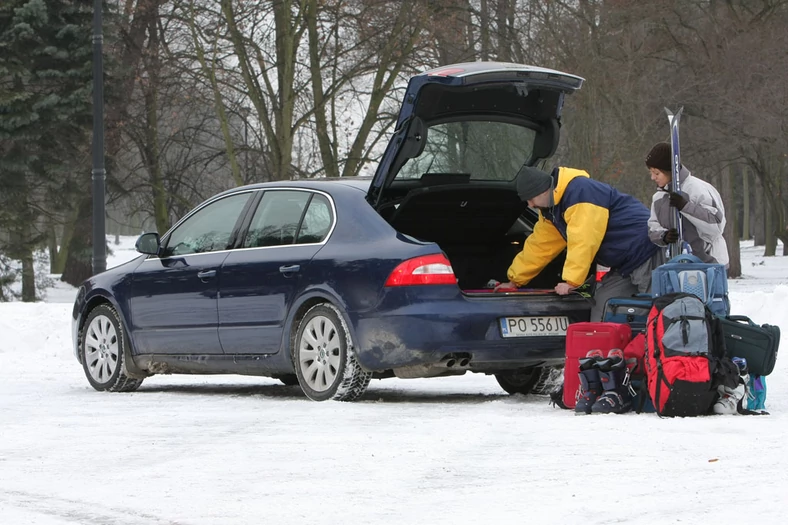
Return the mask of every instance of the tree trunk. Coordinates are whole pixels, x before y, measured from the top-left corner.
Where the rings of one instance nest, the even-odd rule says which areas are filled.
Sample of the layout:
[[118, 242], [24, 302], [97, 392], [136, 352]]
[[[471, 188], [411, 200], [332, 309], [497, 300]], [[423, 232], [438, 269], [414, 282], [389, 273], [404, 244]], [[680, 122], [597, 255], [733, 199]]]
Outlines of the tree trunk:
[[734, 169], [729, 166], [723, 171], [722, 180], [722, 189], [723, 199], [726, 209], [726, 225], [724, 231], [724, 236], [728, 249], [729, 259], [728, 278], [737, 278], [741, 276], [741, 259], [740, 255], [738, 208], [736, 205], [736, 196], [734, 190], [736, 175], [741, 171], [738, 166]]
[[[231, 0], [221, 0], [221, 7], [228, 26], [229, 35], [244, 81], [246, 93], [256, 110], [270, 147], [270, 180], [285, 180], [290, 177], [292, 166], [292, 154], [295, 130], [293, 124], [296, 100], [295, 73], [300, 41], [303, 31], [302, 23], [303, 13], [293, 14], [293, 0], [281, 0], [273, 3], [274, 28], [276, 37], [276, 66], [277, 80], [275, 89], [267, 74], [265, 65], [266, 59], [259, 47], [254, 48], [252, 55], [260, 66], [261, 75], [252, 68], [251, 56], [247, 49], [247, 39], [242, 33], [236, 21], [236, 8]], [[260, 83], [261, 78], [274, 107], [269, 108]]]
[[305, 16], [307, 28], [309, 56], [310, 56], [309, 66], [315, 109], [315, 129], [324, 171], [326, 177], [339, 177], [339, 168], [337, 160], [336, 142], [332, 142], [326, 112], [326, 100], [322, 78], [323, 74], [320, 53], [321, 43], [318, 28], [318, 5], [317, 0], [310, 0], [307, 4], [307, 8]]
[[369, 136], [376, 121], [379, 110], [386, 97], [391, 90], [405, 64], [407, 58], [417, 41], [419, 32], [412, 28], [418, 28], [421, 24], [413, 24], [408, 18], [410, 11], [407, 4], [403, 3], [392, 25], [395, 29], [394, 34], [408, 32], [407, 42], [400, 48], [395, 49], [392, 42], [380, 51], [380, 63], [387, 67], [376, 70], [372, 83], [372, 90], [366, 110], [357, 134], [350, 149], [342, 175], [347, 176], [357, 175], [363, 163], [363, 156], [366, 140]]
[[742, 239], [747, 240], [751, 238], [750, 225], [750, 187], [749, 183], [750, 171], [748, 167], [744, 167], [742, 170], [742, 179], [743, 185], [742, 196], [743, 204], [742, 227]]
[[773, 210], [770, 201], [766, 195], [766, 189], [764, 186], [762, 191], [763, 195], [764, 224], [765, 238], [765, 243], [764, 256], [774, 256], [776, 252], [776, 238], [774, 230]]
[[62, 234], [59, 245], [58, 257], [55, 266], [52, 270], [51, 274], [62, 274], [68, 259], [69, 247], [74, 234], [79, 212], [77, 202], [77, 206], [73, 210], [69, 210], [66, 221], [63, 225]]
[[86, 279], [92, 275], [92, 196], [88, 193], [78, 202], [78, 211], [75, 223], [74, 234], [71, 238], [67, 248], [69, 255], [65, 263], [61, 280], [77, 287]]
[[758, 177], [757, 176], [753, 178], [754, 185], [752, 190], [755, 200], [755, 205], [751, 211], [751, 218], [754, 230], [754, 246], [764, 246], [766, 241], [765, 232], [765, 220], [767, 214], [763, 196], [763, 188]]
[[35, 275], [33, 254], [30, 249], [25, 249], [25, 252], [21, 259], [22, 265], [22, 302], [36, 302], [36, 296]]
[[56, 231], [53, 222], [50, 221], [48, 226], [47, 241], [49, 257], [50, 274], [59, 274], [58, 270], [59, 254]]
[[484, 61], [489, 61], [492, 56], [492, 48], [490, 40], [490, 17], [488, 0], [481, 0], [479, 12], [479, 33], [481, 53], [481, 59]]
[[[785, 204], [782, 197], [783, 189], [783, 182], [782, 155], [768, 155], [765, 160], [764, 181], [765, 192], [764, 195], [769, 205], [769, 227], [770, 233], [767, 229], [767, 249], [770, 248], [769, 240], [771, 235], [771, 241], [774, 245], [771, 255], [776, 255], [776, 250], [777, 240], [787, 241], [786, 232]], [[782, 251], [785, 253], [785, 246]]]
[[167, 193], [164, 186], [161, 164], [161, 160], [158, 130], [158, 102], [157, 91], [159, 87], [159, 44], [157, 24], [155, 19], [150, 22], [149, 30], [148, 51], [146, 63], [148, 76], [147, 81], [142, 84], [146, 114], [145, 139], [145, 159], [153, 193], [154, 214], [157, 230], [160, 235], [167, 231], [169, 224], [169, 216], [167, 206]]
[[[214, 100], [214, 107], [219, 123], [226, 149], [227, 157], [229, 161], [233, 178], [236, 184], [240, 186], [244, 184], [244, 178], [240, 172], [230, 128], [221, 90], [216, 75], [216, 45], [214, 41], [214, 52], [209, 64], [205, 57], [205, 53], [195, 21], [196, 15], [192, 8], [192, 15], [189, 22], [195, 51], [199, 63], [204, 75], [209, 81]], [[223, 2], [227, 9], [232, 9], [230, 2]], [[167, 230], [158, 230], [162, 233]], [[246, 58], [239, 56], [240, 60]], [[157, 227], [159, 222], [157, 217]]]

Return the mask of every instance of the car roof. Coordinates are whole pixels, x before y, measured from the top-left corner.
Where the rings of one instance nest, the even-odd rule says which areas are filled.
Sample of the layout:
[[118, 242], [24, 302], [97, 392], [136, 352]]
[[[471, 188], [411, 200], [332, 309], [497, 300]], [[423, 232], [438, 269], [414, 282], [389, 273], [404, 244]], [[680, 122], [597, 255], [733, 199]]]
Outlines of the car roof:
[[253, 190], [259, 190], [283, 188], [299, 188], [324, 191], [330, 192], [338, 188], [352, 188], [364, 192], [368, 190], [372, 177], [370, 176], [359, 176], [357, 177], [348, 177], [300, 179], [286, 180], [258, 183], [232, 188], [216, 195], [218, 197], [242, 191]]

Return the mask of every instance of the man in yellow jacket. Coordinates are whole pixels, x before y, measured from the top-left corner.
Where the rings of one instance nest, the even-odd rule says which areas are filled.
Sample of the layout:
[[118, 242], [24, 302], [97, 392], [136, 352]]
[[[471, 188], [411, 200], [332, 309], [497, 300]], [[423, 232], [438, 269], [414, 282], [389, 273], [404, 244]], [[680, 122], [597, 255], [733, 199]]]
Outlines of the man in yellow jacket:
[[525, 285], [566, 248], [567, 252], [562, 274], [563, 281], [556, 285], [555, 292], [560, 295], [567, 295], [584, 283], [590, 274], [592, 265], [596, 263], [609, 267], [609, 271], [598, 285], [594, 296], [595, 304], [591, 312], [591, 321], [601, 321], [605, 302], [612, 297], [625, 297], [633, 294], [650, 292], [652, 270], [664, 262], [664, 256], [649, 238], [648, 222], [650, 213], [645, 205], [630, 195], [622, 193], [611, 186], [591, 179], [585, 171], [563, 167], [557, 168], [550, 174], [533, 167], [523, 167], [518, 174], [517, 187], [519, 197], [531, 207], [539, 210], [539, 218], [531, 234], [526, 240], [522, 250], [514, 259], [508, 271], [509, 282], [500, 284], [495, 290], [514, 289]]

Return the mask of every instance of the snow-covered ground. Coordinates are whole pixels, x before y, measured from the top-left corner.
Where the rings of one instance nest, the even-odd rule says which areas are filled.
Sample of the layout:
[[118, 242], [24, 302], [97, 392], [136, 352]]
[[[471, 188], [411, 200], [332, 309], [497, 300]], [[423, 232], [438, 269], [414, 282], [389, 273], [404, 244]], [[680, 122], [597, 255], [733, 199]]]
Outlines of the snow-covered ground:
[[[575, 417], [572, 412], [551, 408], [544, 397], [506, 396], [492, 377], [480, 375], [435, 379], [374, 381], [364, 398], [357, 403], [308, 402], [297, 389], [266, 378], [227, 376], [154, 376], [133, 394], [114, 394], [93, 392], [72, 354], [69, 321], [75, 290], [59, 283], [42, 304], [0, 303], [0, 524], [308, 524], [579, 523], [784, 523], [788, 512], [788, 380], [788, 359], [782, 358], [768, 381], [768, 417], [720, 416], [663, 420], [652, 414]], [[730, 282], [733, 313], [747, 315], [759, 323], [777, 324], [788, 334], [788, 257], [761, 257], [762, 249], [742, 243], [744, 278]], [[132, 239], [124, 238], [108, 261], [110, 267], [134, 256]]]

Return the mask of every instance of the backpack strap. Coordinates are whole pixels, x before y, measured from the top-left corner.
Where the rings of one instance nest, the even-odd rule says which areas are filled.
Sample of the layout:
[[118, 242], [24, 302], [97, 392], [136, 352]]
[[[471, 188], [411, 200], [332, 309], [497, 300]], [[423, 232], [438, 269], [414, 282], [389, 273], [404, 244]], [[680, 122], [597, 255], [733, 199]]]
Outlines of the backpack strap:
[[681, 287], [679, 282], [678, 277], [677, 271], [669, 271], [668, 274], [669, 279], [674, 292], [681, 292]]
[[707, 296], [704, 301], [707, 306], [711, 306], [713, 301], [714, 293], [714, 286], [717, 272], [713, 268], [709, 268], [705, 271], [707, 279]]
[[647, 378], [645, 378], [641, 381], [636, 393], [639, 397], [638, 405], [635, 410], [637, 414], [642, 413], [646, 402], [646, 400], [649, 395], [647, 383]]

